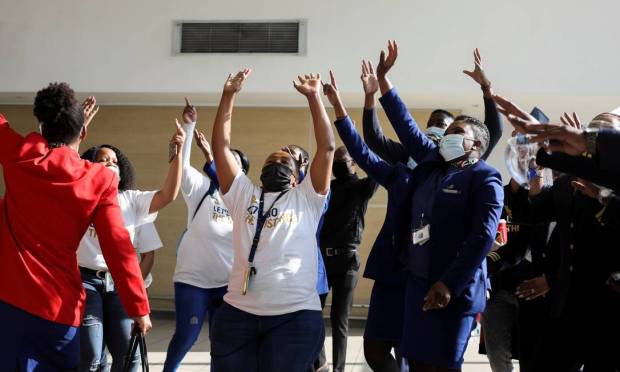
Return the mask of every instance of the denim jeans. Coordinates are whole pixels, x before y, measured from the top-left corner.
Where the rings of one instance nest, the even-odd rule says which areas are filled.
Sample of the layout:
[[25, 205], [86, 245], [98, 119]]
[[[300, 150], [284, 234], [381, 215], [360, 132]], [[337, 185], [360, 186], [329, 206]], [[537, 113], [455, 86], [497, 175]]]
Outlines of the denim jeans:
[[324, 329], [321, 311], [303, 310], [287, 314], [272, 316], [262, 316], [251, 314], [224, 303], [214, 316], [214, 322], [212, 326], [211, 343], [212, 367], [218, 372], [252, 372], [273, 371], [304, 372], [317, 356], [324, 339]]
[[[80, 363], [79, 372], [100, 371], [102, 357], [106, 345], [113, 359], [111, 372], [121, 372], [129, 345], [131, 329], [133, 321], [127, 314], [116, 291], [105, 292], [104, 280], [93, 275], [82, 272], [82, 279], [86, 294], [86, 306], [82, 325], [80, 329], [81, 334], [80, 351]], [[140, 365], [140, 357], [138, 351], [132, 363], [130, 371], [135, 372]]]
[[79, 328], [56, 323], [37, 317], [4, 302], [0, 301], [0, 371], [47, 372], [66, 371], [75, 370], [78, 364], [79, 354]]
[[197, 340], [206, 317], [208, 317], [209, 329], [213, 325], [212, 320], [217, 308], [221, 306], [223, 297], [227, 291], [227, 287], [213, 288], [208, 289], [197, 287], [183, 283], [174, 282], [175, 296], [175, 311], [176, 325], [175, 332], [169, 344], [163, 370], [165, 372], [172, 372], [177, 370], [182, 360]]

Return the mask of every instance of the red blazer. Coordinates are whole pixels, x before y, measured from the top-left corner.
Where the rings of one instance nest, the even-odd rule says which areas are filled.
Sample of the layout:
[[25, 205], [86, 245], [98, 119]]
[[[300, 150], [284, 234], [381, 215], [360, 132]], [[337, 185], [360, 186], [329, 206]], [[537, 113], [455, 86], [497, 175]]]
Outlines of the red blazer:
[[116, 281], [115, 286], [129, 317], [143, 316], [150, 312], [149, 306], [135, 251], [123, 222], [117, 198], [118, 177], [102, 166], [82, 160], [77, 152], [70, 147], [49, 148], [46, 140], [36, 132], [23, 137], [12, 130], [4, 117], [0, 113], [0, 163], [3, 168], [6, 190], [4, 198], [0, 198], [0, 300], [39, 317], [61, 324], [76, 326], [81, 324], [85, 295], [77, 263], [76, 250], [90, 223], [94, 224], [107, 265]]

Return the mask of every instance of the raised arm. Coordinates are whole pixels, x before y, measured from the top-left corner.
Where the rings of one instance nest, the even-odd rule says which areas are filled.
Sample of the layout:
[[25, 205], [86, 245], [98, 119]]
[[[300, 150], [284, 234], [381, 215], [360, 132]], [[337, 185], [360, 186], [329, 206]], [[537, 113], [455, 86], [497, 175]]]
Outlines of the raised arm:
[[380, 60], [377, 70], [377, 76], [382, 94], [380, 101], [388, 118], [393, 126], [400, 141], [408, 153], [416, 162], [420, 162], [432, 151], [437, 147], [420, 129], [396, 91], [387, 77], [387, 73], [395, 63], [398, 52], [398, 48], [395, 41], [388, 42], [388, 52], [387, 57], [384, 51], [381, 51]]
[[155, 213], [176, 199], [181, 186], [182, 176], [182, 147], [185, 140], [185, 132], [177, 120], [175, 120], [176, 130], [170, 142], [170, 146], [176, 150], [171, 155], [173, 156], [171, 160], [167, 176], [161, 189], [155, 193], [151, 203], [149, 213]]
[[234, 179], [240, 171], [239, 167], [230, 148], [231, 138], [231, 128], [232, 114], [235, 98], [237, 94], [241, 89], [244, 81], [251, 73], [251, 69], [245, 69], [238, 72], [235, 76], [229, 75], [225, 83], [222, 95], [216, 116], [213, 129], [212, 140], [213, 153], [218, 173], [218, 179], [221, 191], [226, 194], [230, 188]]
[[369, 148], [364, 142], [357, 131], [353, 122], [347, 114], [339, 93], [335, 80], [332, 73], [332, 82], [323, 85], [323, 90], [325, 94], [337, 113], [337, 118], [335, 125], [341, 138], [349, 153], [358, 165], [373, 179], [385, 188], [395, 167], [390, 165], [380, 158], [373, 152]]
[[[332, 128], [326, 111], [320, 96], [321, 83], [320, 74], [309, 74], [311, 75], [298, 76], [298, 81], [293, 81], [294, 87], [307, 98], [312, 117], [317, 150], [310, 166], [310, 170], [311, 180], [315, 191], [319, 194], [324, 195], [329, 192], [333, 160], [335, 148], [335, 142]], [[336, 111], [337, 117], [345, 117], [348, 113]]]
[[375, 106], [375, 95], [379, 88], [379, 84], [375, 74], [371, 61], [362, 61], [362, 73], [361, 78], [365, 94], [365, 102], [362, 122], [364, 139], [369, 148], [388, 163], [395, 164], [399, 162], [406, 164], [408, 160], [409, 156], [403, 145], [385, 136], [381, 127]]
[[482, 159], [486, 160], [502, 136], [503, 130], [503, 124], [501, 116], [493, 99], [493, 92], [491, 82], [486, 75], [482, 67], [482, 57], [477, 47], [474, 51], [474, 62], [475, 66], [473, 71], [464, 70], [463, 73], [471, 77], [475, 82], [479, 84], [482, 90], [485, 110], [485, 117], [484, 122], [488, 129], [490, 135], [489, 144], [486, 152], [482, 155]]
[[23, 140], [23, 137], [11, 128], [8, 122], [2, 114], [0, 114], [0, 164], [4, 164], [11, 157], [15, 155], [17, 151], [19, 146]]

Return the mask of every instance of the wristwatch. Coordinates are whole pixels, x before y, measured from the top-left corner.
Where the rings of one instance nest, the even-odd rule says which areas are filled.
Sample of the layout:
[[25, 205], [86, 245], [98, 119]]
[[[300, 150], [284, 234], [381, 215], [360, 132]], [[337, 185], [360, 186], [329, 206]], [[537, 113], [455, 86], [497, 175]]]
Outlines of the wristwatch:
[[613, 194], [613, 190], [605, 188], [601, 188], [598, 195], [598, 200], [600, 204], [605, 205], [607, 201]]
[[591, 156], [595, 154], [596, 154], [597, 147], [598, 129], [585, 129], [584, 134], [584, 135], [586, 142], [586, 153]]

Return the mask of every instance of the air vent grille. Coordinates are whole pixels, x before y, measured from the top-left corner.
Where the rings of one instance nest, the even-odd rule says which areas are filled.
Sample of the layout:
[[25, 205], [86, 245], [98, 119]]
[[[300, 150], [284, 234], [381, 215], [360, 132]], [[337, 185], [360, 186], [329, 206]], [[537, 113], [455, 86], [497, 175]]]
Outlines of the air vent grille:
[[190, 22], [192, 23], [181, 23], [181, 34], [180, 53], [299, 53], [299, 44], [300, 22], [224, 22], [202, 23]]

